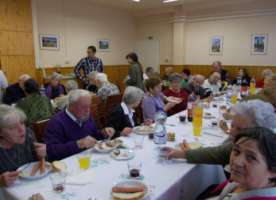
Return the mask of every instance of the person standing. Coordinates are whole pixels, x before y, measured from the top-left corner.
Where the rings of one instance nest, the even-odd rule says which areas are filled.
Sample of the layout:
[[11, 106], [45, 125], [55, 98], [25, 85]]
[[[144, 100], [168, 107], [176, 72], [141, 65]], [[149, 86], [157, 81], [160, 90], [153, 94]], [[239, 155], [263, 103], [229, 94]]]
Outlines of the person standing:
[[2, 102], [2, 98], [4, 91], [8, 86], [8, 82], [4, 73], [0, 68], [0, 103]]
[[144, 89], [143, 76], [143, 71], [141, 63], [139, 62], [137, 54], [133, 52], [134, 53], [129, 53], [126, 57], [127, 60], [130, 65], [131, 65], [129, 70], [128, 75], [126, 82], [126, 85], [129, 86], [133, 86], [137, 87], [141, 89]]
[[[103, 64], [101, 59], [97, 57], [96, 56], [96, 51], [97, 51], [95, 46], [89, 46], [87, 50], [87, 57], [81, 59], [75, 67], [74, 72], [77, 78], [80, 79], [84, 86], [84, 88], [89, 84], [88, 75], [90, 72], [94, 71], [103, 72]], [[82, 70], [82, 74], [81, 72]]]

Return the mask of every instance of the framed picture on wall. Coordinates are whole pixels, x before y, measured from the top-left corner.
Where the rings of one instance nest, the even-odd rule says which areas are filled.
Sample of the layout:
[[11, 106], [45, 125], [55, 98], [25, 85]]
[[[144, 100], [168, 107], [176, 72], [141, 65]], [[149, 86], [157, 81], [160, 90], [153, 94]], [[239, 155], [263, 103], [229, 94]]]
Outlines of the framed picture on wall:
[[111, 41], [108, 39], [99, 39], [98, 41], [97, 39], [97, 44], [99, 51], [110, 51], [110, 45]]
[[223, 53], [223, 37], [221, 36], [212, 36], [210, 39], [209, 50], [209, 54], [212, 55], [222, 55]]
[[251, 40], [251, 54], [254, 55], [263, 55], [267, 54], [268, 38], [268, 34], [253, 34]]
[[41, 34], [39, 35], [40, 45], [40, 49], [45, 50], [59, 50], [60, 48], [60, 40], [58, 35], [45, 34]]

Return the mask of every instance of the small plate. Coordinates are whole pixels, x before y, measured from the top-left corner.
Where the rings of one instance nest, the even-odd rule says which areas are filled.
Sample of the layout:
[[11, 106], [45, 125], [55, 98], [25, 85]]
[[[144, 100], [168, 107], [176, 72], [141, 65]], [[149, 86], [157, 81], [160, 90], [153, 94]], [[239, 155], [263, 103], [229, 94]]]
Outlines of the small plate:
[[133, 151], [129, 149], [116, 149], [112, 151], [110, 155], [112, 155], [110, 156], [116, 160], [129, 160], [134, 158], [134, 156], [135, 156]]
[[120, 146], [121, 144], [122, 143], [118, 144], [120, 143], [113, 145], [115, 146], [109, 146], [108, 147], [107, 142], [101, 141], [103, 142], [98, 142], [94, 147], [95, 150], [100, 153], [109, 153], [113, 150]]
[[[115, 186], [120, 187], [129, 187], [142, 186], [144, 189], [144, 194], [138, 195], [141, 197], [137, 198], [134, 198], [134, 197], [136, 193], [115, 193], [111, 192], [113, 199], [127, 199], [132, 200], [130, 199], [140, 200], [145, 199], [147, 198], [149, 194], [149, 190], [146, 184], [141, 181], [135, 180], [124, 180], [126, 181], [122, 181], [116, 184]], [[126, 198], [121, 198], [119, 197], [123, 196]]]
[[30, 174], [34, 165], [39, 162], [31, 162], [33, 163], [29, 163], [22, 166], [17, 169], [20, 173], [20, 178], [28, 180], [35, 180], [40, 179], [46, 176], [50, 173], [52, 169], [52, 165], [48, 162], [45, 162], [45, 172], [42, 174], [39, 173], [39, 169], [38, 171], [34, 176], [30, 176]]
[[154, 127], [150, 126], [138, 126], [134, 128], [133, 131], [135, 133], [141, 135], [148, 135], [152, 133], [154, 133]]

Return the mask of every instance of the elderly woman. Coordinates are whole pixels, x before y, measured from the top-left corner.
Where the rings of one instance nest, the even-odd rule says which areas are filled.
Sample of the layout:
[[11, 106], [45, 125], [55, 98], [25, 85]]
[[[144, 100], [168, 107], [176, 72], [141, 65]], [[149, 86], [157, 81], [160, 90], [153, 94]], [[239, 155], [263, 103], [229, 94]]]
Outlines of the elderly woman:
[[204, 81], [203, 88], [207, 89], [207, 88], [211, 90], [213, 94], [218, 94], [220, 92], [221, 84], [221, 77], [220, 73], [217, 72], [213, 72], [210, 76], [209, 78]]
[[93, 71], [89, 73], [88, 76], [88, 81], [89, 81], [87, 86], [86, 89], [87, 90], [94, 93], [97, 93], [96, 78], [96, 76], [98, 72], [97, 71]]
[[119, 88], [114, 84], [108, 81], [108, 78], [106, 74], [102, 73], [97, 73], [95, 80], [97, 82], [95, 82], [98, 89], [97, 93], [97, 97], [98, 96], [102, 97], [103, 100], [106, 100], [108, 96], [116, 95], [120, 94]]
[[274, 73], [274, 75], [266, 77], [265, 81], [264, 82], [264, 88], [258, 93], [257, 94], [246, 97], [245, 96], [245, 100], [257, 99], [261, 99], [262, 100], [271, 103], [276, 109], [276, 76]]
[[12, 185], [19, 175], [19, 172], [16, 171], [19, 167], [27, 163], [42, 159], [46, 157], [46, 145], [38, 143], [36, 143], [32, 133], [30, 129], [26, 129], [24, 123], [26, 116], [22, 111], [17, 108], [5, 105], [0, 105], [0, 168], [0, 186], [8, 186]]
[[122, 101], [120, 105], [118, 105], [110, 115], [108, 122], [108, 126], [114, 128], [116, 132], [115, 137], [123, 136], [127, 136], [132, 132], [132, 128], [137, 125], [136, 122], [134, 115], [134, 111], [136, 107], [138, 107], [143, 97], [144, 93], [141, 89], [133, 86], [128, 86], [125, 91], [123, 95]]
[[[230, 178], [231, 182], [225, 182], [217, 187], [219, 189], [212, 192], [208, 197], [199, 199], [226, 200], [248, 199], [263, 200], [269, 200], [276, 199], [276, 134], [271, 130], [259, 127], [261, 128], [251, 128], [242, 130], [239, 135], [235, 138], [233, 147], [230, 158], [230, 170], [231, 176]], [[213, 196], [213, 198], [209, 197]]]
[[191, 82], [189, 83], [188, 84], [186, 88], [183, 88], [190, 94], [194, 94], [198, 96], [200, 96], [201, 99], [208, 97], [209, 95], [203, 87], [203, 85], [205, 77], [201, 75], [198, 74], [198, 75], [193, 76]]
[[53, 113], [53, 108], [51, 103], [49, 99], [45, 96], [40, 94], [39, 87], [38, 83], [33, 79], [28, 79], [24, 84], [25, 91], [27, 95], [26, 97], [18, 101], [19, 102], [15, 105], [19, 108], [24, 111], [27, 117], [26, 122], [26, 126], [28, 127], [32, 127], [32, 123], [37, 121], [46, 119], [51, 117]]
[[54, 72], [50, 78], [50, 82], [46, 88], [46, 95], [49, 99], [53, 99], [57, 97], [59, 97], [66, 94], [65, 88], [64, 85], [61, 84], [60, 81], [62, 77], [63, 76], [58, 73]]
[[166, 67], [164, 73], [165, 73], [163, 77], [163, 83], [162, 83], [164, 88], [168, 87], [169, 85], [169, 78], [174, 72], [174, 71], [173, 67]]
[[181, 103], [178, 104], [173, 107], [169, 110], [167, 111], [168, 115], [173, 115], [186, 109], [187, 105], [188, 97], [188, 93], [184, 90], [181, 89], [181, 82], [182, 78], [181, 75], [177, 74], [174, 74], [169, 77], [170, 87], [163, 92], [166, 97], [175, 97], [181, 99]]
[[184, 141], [182, 151], [171, 149], [169, 156], [171, 158], [186, 158], [189, 163], [215, 164], [228, 165], [229, 161], [230, 154], [233, 146], [233, 141], [238, 135], [242, 129], [253, 127], [259, 127], [259, 126], [271, 129], [272, 130], [276, 128], [276, 115], [274, 112], [273, 106], [269, 103], [264, 102], [260, 100], [252, 100], [250, 101], [241, 103], [236, 105], [233, 109], [233, 117], [230, 132], [229, 130], [230, 139], [229, 141], [217, 147], [202, 148], [195, 150], [191, 150], [188, 144]]
[[[144, 98], [142, 103], [143, 115], [143, 119], [146, 120], [155, 120], [155, 114], [158, 112], [167, 112], [176, 105], [177, 105], [177, 103], [168, 101], [166, 95], [165, 97], [161, 91], [161, 83], [160, 79], [156, 78], [151, 78], [147, 80], [146, 79], [145, 85], [147, 92], [147, 93]], [[164, 102], [169, 102], [165, 104]]]

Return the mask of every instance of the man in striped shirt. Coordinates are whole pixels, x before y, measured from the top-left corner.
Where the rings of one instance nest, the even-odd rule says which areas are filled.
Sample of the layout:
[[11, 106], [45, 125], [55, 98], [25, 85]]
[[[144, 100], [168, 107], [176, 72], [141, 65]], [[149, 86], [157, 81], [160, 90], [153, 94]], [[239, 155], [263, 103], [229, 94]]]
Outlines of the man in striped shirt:
[[103, 64], [101, 59], [95, 56], [96, 52], [96, 47], [94, 46], [89, 46], [87, 50], [87, 57], [81, 59], [75, 67], [74, 72], [77, 78], [81, 80], [83, 83], [85, 88], [89, 83], [87, 75], [91, 72], [94, 71], [103, 72]]

